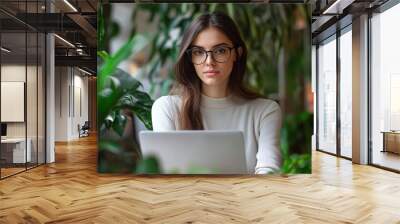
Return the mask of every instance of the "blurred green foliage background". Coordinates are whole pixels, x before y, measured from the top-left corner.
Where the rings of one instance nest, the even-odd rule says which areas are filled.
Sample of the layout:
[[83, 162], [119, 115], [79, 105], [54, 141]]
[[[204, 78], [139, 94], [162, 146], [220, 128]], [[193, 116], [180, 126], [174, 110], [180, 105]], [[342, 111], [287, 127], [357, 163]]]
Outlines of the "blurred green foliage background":
[[[116, 15], [125, 17], [127, 21], [122, 24], [115, 21], [112, 15], [114, 4], [101, 4], [98, 17], [98, 76], [99, 149], [98, 172], [162, 173], [156, 158], [141, 158], [140, 149], [134, 136], [123, 136], [130, 116], [137, 116], [147, 129], [151, 130], [151, 105], [157, 97], [168, 94], [175, 80], [173, 67], [178, 55], [181, 36], [188, 25], [198, 16], [206, 12], [221, 11], [231, 16], [238, 25], [249, 51], [246, 81], [252, 89], [278, 102], [282, 108], [284, 120], [281, 137], [281, 149], [284, 162], [280, 173], [311, 173], [311, 139], [313, 123], [311, 84], [311, 45], [310, 28], [311, 12], [307, 4], [234, 4], [230, 3], [190, 4], [132, 4], [130, 15]], [[110, 44], [128, 27], [129, 35], [124, 43], [110, 54]], [[120, 64], [127, 61], [135, 68], [128, 71], [118, 68]], [[157, 29], [152, 31], [142, 29], [154, 25]], [[142, 83], [146, 83], [148, 87], [143, 87]]]

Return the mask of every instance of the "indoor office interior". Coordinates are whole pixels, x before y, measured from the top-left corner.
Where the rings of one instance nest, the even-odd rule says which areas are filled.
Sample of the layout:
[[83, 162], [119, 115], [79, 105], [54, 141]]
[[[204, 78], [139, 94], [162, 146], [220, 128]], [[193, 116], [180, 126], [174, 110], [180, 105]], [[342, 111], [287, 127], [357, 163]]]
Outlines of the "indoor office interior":
[[[315, 110], [315, 148], [319, 151], [350, 160], [356, 163], [366, 164], [393, 171], [400, 172], [400, 99], [400, 67], [396, 55], [400, 48], [399, 40], [400, 36], [399, 30], [395, 28], [400, 18], [400, 5], [395, 1], [382, 1], [375, 5], [366, 4], [365, 14], [355, 19], [353, 14], [346, 15], [346, 10], [340, 18], [333, 18], [334, 22], [327, 25], [313, 26], [313, 76], [316, 101]], [[347, 11], [351, 11], [355, 6], [349, 5]]]
[[96, 125], [95, 119], [96, 109], [96, 59], [94, 55], [96, 50], [96, 40], [87, 33], [95, 31], [96, 17], [96, 3], [92, 4], [86, 2], [74, 5], [69, 5], [62, 1], [47, 1], [5, 0], [0, 2], [0, 38], [1, 54], [0, 58], [1, 104], [0, 108], [1, 114], [0, 178], [3, 179], [47, 163], [55, 162], [55, 144], [76, 140], [83, 137], [88, 136], [89, 132], [95, 133]]
[[[82, 127], [87, 128], [92, 132], [96, 132], [96, 93], [96, 61], [95, 52], [96, 42], [93, 35], [96, 26], [95, 17], [97, 3], [86, 2], [9, 0], [1, 2], [1, 112], [1, 163], [2, 178], [55, 159], [55, 153], [46, 153], [46, 148], [55, 148], [54, 143], [73, 141], [87, 134], [87, 131], [82, 132]], [[395, 1], [380, 1], [373, 4], [356, 2], [341, 4], [342, 10], [336, 17], [329, 12], [324, 15], [322, 10], [312, 18], [312, 46], [314, 105], [314, 148], [322, 152], [361, 163], [399, 171], [399, 147], [400, 105], [396, 97], [400, 92], [399, 70], [394, 53], [400, 49], [396, 41], [400, 34], [394, 27], [399, 15], [400, 5]], [[352, 134], [359, 132], [359, 127], [352, 127], [353, 120], [360, 118], [366, 135], [361, 140], [363, 149], [354, 150]], [[362, 75], [354, 76], [355, 56], [362, 52], [365, 60], [361, 66], [365, 67]], [[355, 38], [353, 21], [359, 19], [357, 13], [370, 16], [362, 21], [365, 31], [357, 24], [357, 34]], [[315, 13], [317, 9], [329, 8], [336, 1], [318, 1], [313, 6]], [[355, 95], [353, 89], [355, 80], [362, 91], [357, 102], [353, 102]], [[353, 113], [353, 106], [362, 104], [365, 114]], [[353, 53], [354, 43], [358, 43], [364, 38], [365, 43]], [[353, 159], [353, 154], [357, 154], [357, 158]], [[46, 24], [44, 20], [53, 21]], [[364, 158], [360, 160], [361, 153]]]
[[[0, 223], [170, 223], [399, 223], [400, 217], [400, 165], [400, 66], [397, 55], [400, 50], [400, 32], [397, 27], [400, 20], [400, 2], [396, 0], [316, 0], [294, 1], [309, 4], [311, 9], [311, 80], [313, 121], [312, 149], [312, 173], [297, 175], [288, 174], [263, 176], [243, 175], [168, 175], [98, 174], [97, 109], [102, 102], [96, 102], [97, 64], [97, 18], [99, 11], [98, 0], [0, 0], [0, 108], [1, 132], [0, 157]], [[267, 4], [289, 2], [286, 0], [269, 0]], [[120, 29], [114, 24], [108, 24], [108, 29]], [[118, 19], [124, 22], [130, 20], [117, 14]], [[128, 127], [126, 131], [131, 133], [133, 127]], [[127, 2], [121, 0], [107, 2]]]

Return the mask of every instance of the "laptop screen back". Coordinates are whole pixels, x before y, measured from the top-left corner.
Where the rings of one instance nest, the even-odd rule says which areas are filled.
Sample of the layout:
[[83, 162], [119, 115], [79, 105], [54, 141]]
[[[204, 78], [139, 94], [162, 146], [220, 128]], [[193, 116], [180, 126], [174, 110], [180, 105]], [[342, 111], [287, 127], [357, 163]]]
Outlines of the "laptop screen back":
[[245, 154], [243, 133], [239, 131], [178, 131], [162, 132], [142, 131], [140, 134], [140, 143], [143, 156], [155, 155], [160, 163], [163, 173], [173, 173], [188, 174], [192, 173], [203, 174], [247, 174], [246, 158]]

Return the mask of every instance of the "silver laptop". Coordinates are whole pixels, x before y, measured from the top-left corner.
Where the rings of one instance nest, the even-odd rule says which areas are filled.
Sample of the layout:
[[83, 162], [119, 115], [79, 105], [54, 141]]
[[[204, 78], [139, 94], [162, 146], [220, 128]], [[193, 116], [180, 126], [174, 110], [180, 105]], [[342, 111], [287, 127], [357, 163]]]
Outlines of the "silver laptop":
[[164, 132], [140, 131], [140, 142], [142, 153], [144, 157], [152, 155], [156, 156], [161, 166], [162, 172], [169, 174], [175, 173], [184, 174], [247, 174], [243, 132], [239, 131], [172, 131]]

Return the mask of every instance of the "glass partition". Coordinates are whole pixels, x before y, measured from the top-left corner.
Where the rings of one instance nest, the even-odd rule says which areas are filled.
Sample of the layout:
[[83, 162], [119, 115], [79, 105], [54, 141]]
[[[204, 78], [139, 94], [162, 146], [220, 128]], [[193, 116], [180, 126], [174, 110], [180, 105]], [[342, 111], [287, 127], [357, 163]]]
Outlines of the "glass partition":
[[26, 63], [27, 59], [26, 44], [26, 32], [2, 32], [1, 37], [1, 87], [1, 104], [0, 108], [1, 112], [1, 122], [3, 127], [1, 145], [1, 160], [2, 158], [1, 172], [2, 178], [22, 171], [26, 169], [26, 162], [30, 162], [31, 152], [28, 144], [28, 150], [27, 152], [26, 129], [26, 82], [27, 68]]
[[38, 101], [37, 103], [38, 93], [37, 83], [38, 75], [38, 67], [37, 65], [38, 61], [37, 50], [37, 45], [38, 37], [36, 32], [28, 32], [27, 35], [28, 40], [27, 53], [28, 51], [27, 74], [27, 96], [26, 100], [27, 106], [26, 108], [27, 112], [27, 144], [28, 142], [27, 150], [31, 150], [30, 157], [31, 157], [27, 164], [28, 168], [32, 167], [37, 165], [37, 151], [38, 147], [37, 140], [37, 136], [38, 118], [37, 120], [38, 113], [37, 109]]
[[1, 96], [0, 100], [1, 122], [1, 129], [2, 137], [0, 147], [0, 178], [4, 178], [41, 164], [45, 163], [45, 70], [44, 68], [46, 55], [45, 48], [45, 35], [35, 28], [26, 24], [17, 18], [21, 18], [27, 15], [26, 13], [38, 13], [43, 12], [44, 1], [36, 1], [28, 2], [27, 6], [25, 1], [1, 1], [0, 7], [6, 11], [0, 11], [0, 45], [1, 49], [0, 66]]
[[38, 148], [37, 153], [38, 153], [37, 157], [37, 161], [39, 165], [45, 163], [45, 157], [46, 159], [45, 150], [45, 92], [46, 86], [45, 81], [45, 69], [46, 61], [45, 63], [46, 57], [45, 46], [46, 42], [44, 33], [38, 33], [38, 63], [37, 67], [38, 71], [37, 78], [37, 99], [38, 103], [37, 108], [37, 132], [38, 130], [37, 139], [37, 144]]

